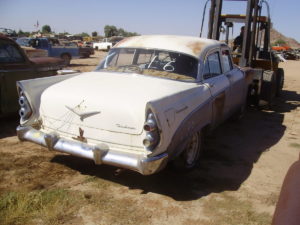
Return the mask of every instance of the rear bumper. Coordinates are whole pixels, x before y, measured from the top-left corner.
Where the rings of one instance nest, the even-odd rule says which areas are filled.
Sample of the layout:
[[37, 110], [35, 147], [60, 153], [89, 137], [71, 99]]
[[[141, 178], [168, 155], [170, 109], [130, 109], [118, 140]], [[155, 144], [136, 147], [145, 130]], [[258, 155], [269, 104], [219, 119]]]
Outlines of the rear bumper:
[[95, 146], [84, 143], [78, 141], [61, 138], [57, 135], [53, 133], [49, 134], [43, 132], [35, 129], [29, 126], [17, 126], [17, 132], [18, 138], [22, 141], [28, 141], [33, 142], [46, 147], [50, 150], [53, 150], [66, 153], [77, 156], [94, 160], [95, 164], [106, 164], [115, 166], [136, 171], [144, 175], [148, 175], [153, 174], [159, 171], [165, 167], [167, 163], [168, 159], [168, 154], [165, 153], [157, 156], [151, 157], [147, 157], [143, 155], [139, 154], [121, 152], [110, 149], [108, 145], [104, 144], [97, 145]]

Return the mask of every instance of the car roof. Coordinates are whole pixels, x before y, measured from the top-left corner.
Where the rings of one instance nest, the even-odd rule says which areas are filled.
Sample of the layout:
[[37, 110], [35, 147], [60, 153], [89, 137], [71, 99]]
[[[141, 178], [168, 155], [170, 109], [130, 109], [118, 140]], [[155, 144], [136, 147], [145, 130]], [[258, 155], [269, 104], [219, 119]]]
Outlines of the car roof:
[[202, 51], [210, 47], [220, 46], [222, 43], [218, 41], [209, 39], [189, 36], [164, 35], [144, 35], [140, 36], [137, 36], [126, 38], [116, 44], [113, 48], [135, 48], [156, 49], [160, 49], [184, 53], [198, 58]]

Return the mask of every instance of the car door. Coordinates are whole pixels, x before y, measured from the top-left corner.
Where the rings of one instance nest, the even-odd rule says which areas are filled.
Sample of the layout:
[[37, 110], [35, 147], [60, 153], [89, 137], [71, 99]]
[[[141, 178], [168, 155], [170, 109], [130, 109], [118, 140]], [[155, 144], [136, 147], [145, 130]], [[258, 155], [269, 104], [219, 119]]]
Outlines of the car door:
[[226, 119], [229, 113], [228, 97], [230, 84], [229, 80], [222, 72], [222, 68], [220, 58], [220, 54], [219, 49], [215, 49], [214, 51], [210, 51], [206, 56], [204, 62], [203, 80], [203, 84], [208, 86], [210, 90], [212, 98], [212, 110], [213, 114], [212, 117], [213, 124], [216, 125]]
[[21, 80], [29, 79], [35, 77], [36, 72], [32, 65], [28, 59], [17, 45], [13, 41], [6, 39], [0, 39], [0, 113], [2, 114], [12, 112], [17, 112], [18, 108], [18, 96], [16, 88], [16, 81]]
[[223, 70], [224, 75], [228, 78], [230, 82], [230, 86], [228, 96], [228, 101], [229, 113], [235, 112], [243, 103], [245, 99], [245, 83], [244, 76], [243, 72], [236, 67], [234, 67], [232, 61], [229, 49], [224, 47], [222, 48], [221, 49], [221, 59]]

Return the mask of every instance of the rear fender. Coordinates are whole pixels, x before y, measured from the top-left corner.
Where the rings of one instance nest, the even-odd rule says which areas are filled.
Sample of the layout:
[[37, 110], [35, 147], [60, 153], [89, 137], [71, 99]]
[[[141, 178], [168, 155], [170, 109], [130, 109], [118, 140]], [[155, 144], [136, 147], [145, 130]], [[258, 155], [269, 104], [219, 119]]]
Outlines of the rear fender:
[[23, 93], [26, 97], [30, 105], [33, 112], [31, 118], [26, 121], [21, 121], [21, 125], [25, 124], [30, 125], [36, 121], [39, 117], [40, 98], [43, 91], [52, 85], [73, 77], [79, 74], [70, 74], [72, 75], [55, 76], [26, 80], [21, 81], [17, 81], [17, 85], [18, 93], [23, 92]]

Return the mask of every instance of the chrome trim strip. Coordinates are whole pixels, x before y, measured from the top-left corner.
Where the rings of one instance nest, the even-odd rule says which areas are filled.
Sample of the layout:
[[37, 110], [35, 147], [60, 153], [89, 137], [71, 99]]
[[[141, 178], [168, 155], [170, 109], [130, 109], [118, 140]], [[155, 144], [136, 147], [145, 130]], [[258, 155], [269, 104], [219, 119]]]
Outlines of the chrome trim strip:
[[128, 169], [136, 171], [144, 175], [149, 175], [157, 172], [163, 169], [166, 165], [168, 161], [168, 154], [164, 153], [160, 155], [152, 157], [149, 157], [132, 153], [126, 153], [117, 151], [108, 148], [110, 147], [104, 143], [94, 146], [76, 141], [64, 139], [53, 133], [48, 134], [35, 129], [29, 126], [17, 126], [17, 133], [19, 140], [24, 141], [28, 141], [33, 142], [48, 148], [49, 150], [53, 150], [66, 153], [77, 156], [89, 159], [94, 160], [95, 164], [106, 164]]

